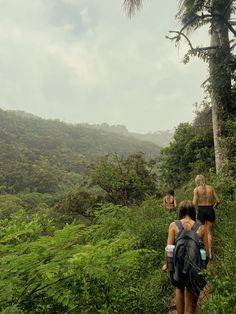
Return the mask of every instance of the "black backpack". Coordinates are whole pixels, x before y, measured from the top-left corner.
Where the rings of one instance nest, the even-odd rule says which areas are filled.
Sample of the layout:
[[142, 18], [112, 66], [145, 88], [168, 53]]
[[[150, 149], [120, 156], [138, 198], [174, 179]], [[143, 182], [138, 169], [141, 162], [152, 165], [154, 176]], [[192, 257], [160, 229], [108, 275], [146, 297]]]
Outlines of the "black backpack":
[[200, 253], [200, 242], [197, 233], [198, 228], [199, 230], [200, 224], [195, 222], [193, 226], [190, 230], [185, 230], [180, 220], [175, 221], [175, 222], [179, 230], [179, 232], [175, 240], [175, 247], [173, 256], [174, 270], [172, 277], [174, 285], [178, 287], [185, 287], [189, 290], [191, 290], [194, 294], [198, 295], [201, 289], [205, 286], [206, 282], [201, 272], [203, 269], [202, 261]]

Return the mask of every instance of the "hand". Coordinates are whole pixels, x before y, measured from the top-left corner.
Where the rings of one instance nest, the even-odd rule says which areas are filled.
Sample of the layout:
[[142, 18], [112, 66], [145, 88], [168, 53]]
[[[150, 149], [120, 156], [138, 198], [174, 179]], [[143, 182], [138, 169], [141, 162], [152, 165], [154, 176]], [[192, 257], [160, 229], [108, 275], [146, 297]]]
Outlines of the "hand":
[[164, 264], [162, 267], [162, 271], [165, 271], [163, 272], [167, 271], [167, 267], [168, 269], [167, 264]]

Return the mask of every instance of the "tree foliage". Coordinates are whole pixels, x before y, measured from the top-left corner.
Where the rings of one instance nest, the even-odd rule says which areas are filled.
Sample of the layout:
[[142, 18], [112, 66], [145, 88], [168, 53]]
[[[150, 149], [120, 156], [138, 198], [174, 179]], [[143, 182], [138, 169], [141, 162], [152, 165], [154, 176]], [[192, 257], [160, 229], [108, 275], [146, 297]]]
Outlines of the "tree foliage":
[[196, 124], [191, 125], [190, 123], [182, 123], [175, 129], [174, 139], [167, 148], [165, 148], [161, 151], [161, 155], [159, 163], [160, 179], [162, 183], [166, 188], [170, 187], [177, 188], [196, 174], [207, 172], [211, 169], [214, 169], [214, 157], [212, 133], [211, 132], [196, 132], [196, 128], [198, 128], [197, 119], [196, 120]]
[[100, 186], [105, 192], [106, 190], [108, 200], [116, 204], [127, 205], [144, 200], [147, 195], [154, 195], [156, 191], [156, 176], [153, 170], [156, 163], [155, 160], [146, 161], [144, 157], [143, 153], [136, 153], [128, 156], [127, 158], [121, 157], [116, 154], [111, 158], [108, 156], [101, 157], [93, 167], [92, 176], [92, 182]]
[[95, 160], [98, 156], [105, 154], [110, 154], [115, 151], [120, 154], [126, 156], [130, 153], [141, 151], [145, 152], [147, 158], [158, 155], [160, 150], [159, 146], [152, 143], [143, 141], [120, 134], [96, 129], [83, 125], [76, 125], [66, 124], [58, 121], [46, 120], [33, 116], [21, 113], [4, 111], [0, 109], [0, 193], [36, 192], [43, 193], [51, 193], [68, 191], [68, 187], [78, 186], [86, 181], [85, 177], [89, 175], [90, 167], [90, 163]]

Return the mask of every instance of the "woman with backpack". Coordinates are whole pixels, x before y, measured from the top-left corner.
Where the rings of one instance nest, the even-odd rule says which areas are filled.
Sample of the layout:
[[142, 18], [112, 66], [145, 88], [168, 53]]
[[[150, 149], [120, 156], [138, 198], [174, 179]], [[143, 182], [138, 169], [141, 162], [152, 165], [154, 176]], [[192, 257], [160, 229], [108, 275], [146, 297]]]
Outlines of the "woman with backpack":
[[[169, 226], [168, 232], [167, 247], [165, 248], [174, 247], [174, 251], [172, 260], [172, 266], [170, 266], [170, 260], [166, 251], [166, 257], [168, 261], [168, 266], [170, 273], [172, 284], [175, 286], [177, 314], [195, 314], [197, 303], [200, 290], [204, 287], [206, 283], [200, 272], [202, 263], [201, 259], [200, 242], [204, 245], [206, 256], [207, 259], [209, 255], [207, 232], [204, 225], [196, 222], [196, 211], [192, 201], [186, 200], [179, 203], [179, 220], [172, 222]], [[164, 264], [163, 269], [164, 271], [165, 266]]]
[[212, 259], [212, 233], [213, 225], [215, 221], [215, 209], [219, 203], [220, 201], [219, 197], [215, 190], [212, 186], [206, 184], [205, 177], [202, 175], [197, 175], [195, 179], [196, 188], [194, 189], [193, 194], [193, 204], [198, 206], [197, 207], [197, 218], [200, 222], [206, 226], [207, 233], [208, 237], [209, 251], [209, 258]]

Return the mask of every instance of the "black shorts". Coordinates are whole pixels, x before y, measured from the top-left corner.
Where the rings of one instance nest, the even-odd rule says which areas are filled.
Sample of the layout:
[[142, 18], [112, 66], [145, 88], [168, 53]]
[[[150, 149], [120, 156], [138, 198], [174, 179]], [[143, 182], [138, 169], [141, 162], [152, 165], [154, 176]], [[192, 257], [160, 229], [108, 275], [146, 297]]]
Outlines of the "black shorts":
[[212, 205], [208, 205], [210, 206], [198, 206], [197, 213], [197, 218], [203, 225], [206, 221], [215, 222], [216, 217], [215, 215], [215, 211]]
[[173, 272], [170, 272], [170, 279], [173, 286], [180, 289], [184, 289], [186, 288], [194, 294], [194, 295], [199, 296], [200, 292], [204, 287], [206, 284], [206, 282], [203, 276], [198, 276], [193, 282], [193, 280], [190, 282], [183, 281], [185, 282], [178, 282], [173, 279]]

